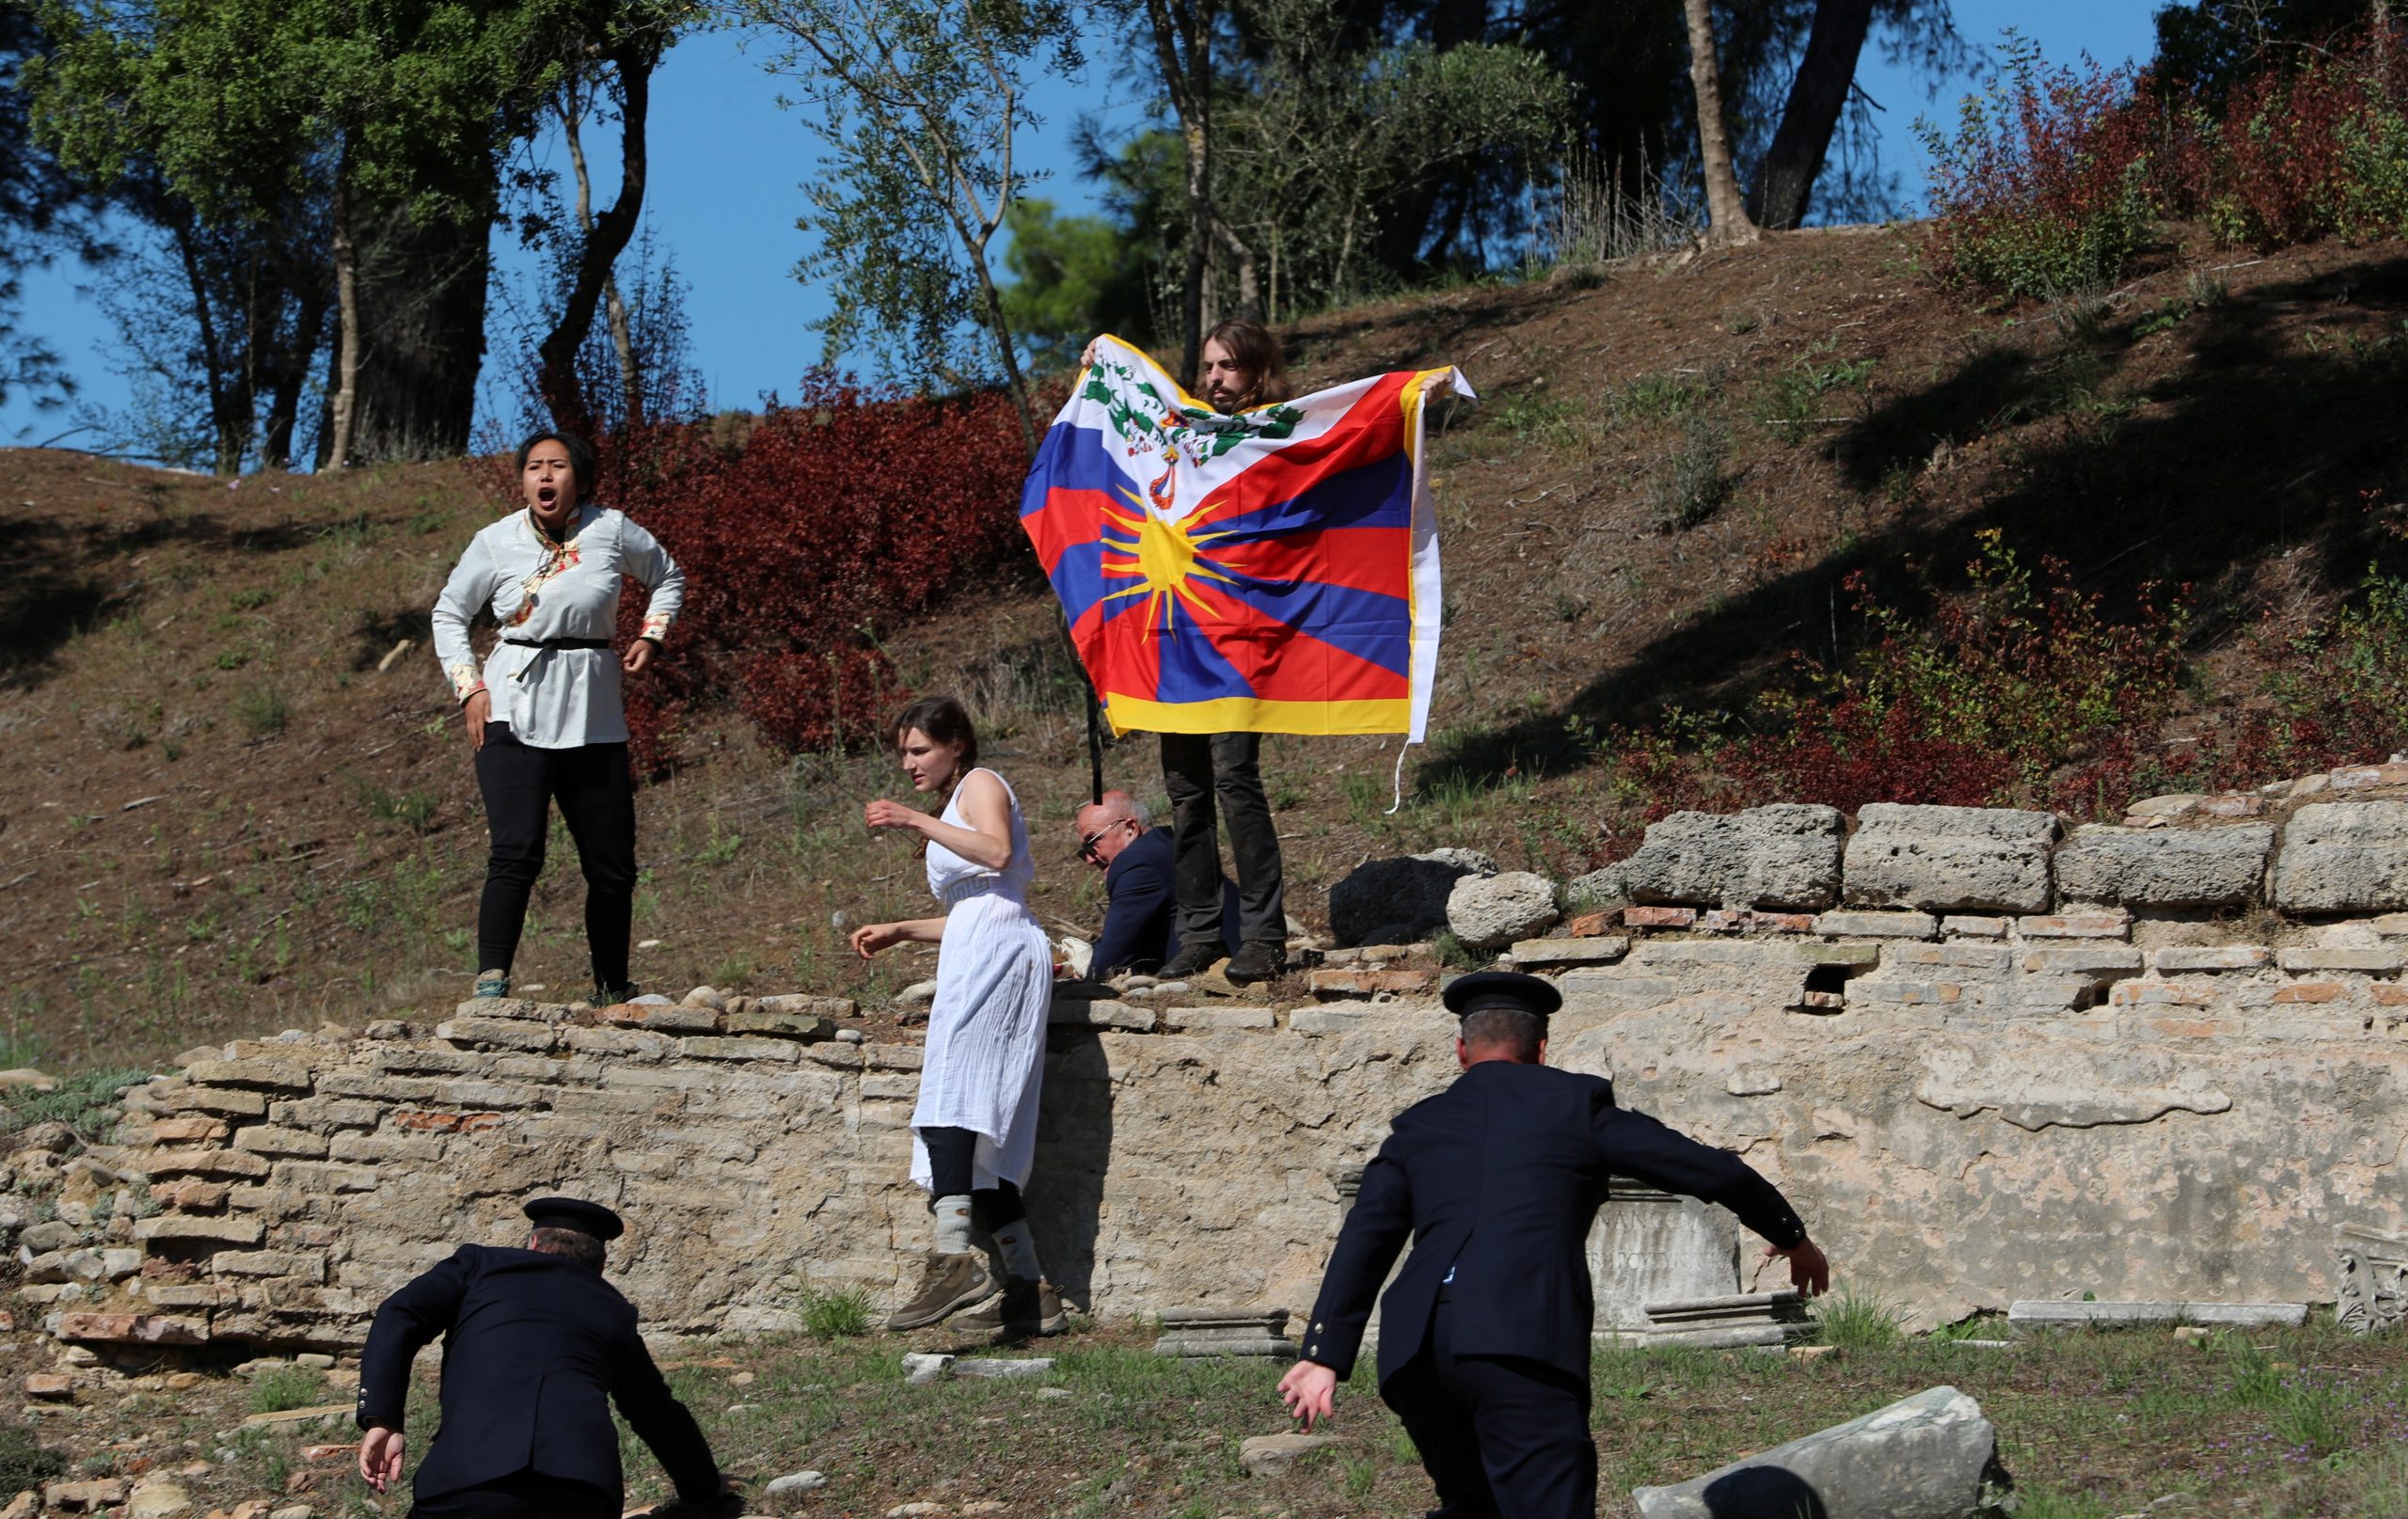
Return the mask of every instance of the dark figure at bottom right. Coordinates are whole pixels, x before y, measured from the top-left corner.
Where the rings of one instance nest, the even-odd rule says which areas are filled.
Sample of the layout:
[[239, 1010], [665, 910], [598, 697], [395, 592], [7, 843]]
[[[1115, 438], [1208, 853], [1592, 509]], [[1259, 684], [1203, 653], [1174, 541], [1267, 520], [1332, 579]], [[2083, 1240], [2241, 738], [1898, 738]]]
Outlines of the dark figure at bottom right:
[[1406, 1110], [1364, 1174], [1355, 1204], [1342, 1226], [1305, 1336], [1304, 1355], [1279, 1383], [1283, 1401], [1308, 1428], [1331, 1413], [1336, 1384], [1352, 1372], [1380, 1285], [1409, 1238], [1418, 1242], [1384, 1299], [1377, 1358], [1380, 1390], [1416, 1444], [1440, 1501], [1430, 1519], [1588, 1519], [1595, 1513], [1596, 1456], [1588, 1420], [1593, 1305], [1584, 1242], [1614, 1174], [1725, 1206], [1790, 1263], [1794, 1285], [1810, 1295], [1828, 1290], [1830, 1265], [1781, 1193], [1744, 1162], [1615, 1104], [1609, 1082], [1545, 1066], [1546, 1020], [1561, 1004], [1555, 987], [1537, 976], [1484, 972], [1451, 982], [1444, 1002], [1462, 1021], [1456, 1048], [1463, 1073], [1447, 1090]]

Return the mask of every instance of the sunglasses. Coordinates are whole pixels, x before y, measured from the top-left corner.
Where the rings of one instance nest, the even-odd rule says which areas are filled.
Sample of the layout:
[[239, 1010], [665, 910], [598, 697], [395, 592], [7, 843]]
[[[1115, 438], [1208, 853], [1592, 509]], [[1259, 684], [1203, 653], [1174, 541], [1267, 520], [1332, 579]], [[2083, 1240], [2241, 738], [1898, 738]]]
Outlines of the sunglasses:
[[1096, 831], [1082, 838], [1075, 857], [1082, 862], [1094, 862], [1098, 858], [1096, 847], [1100, 840], [1114, 829], [1133, 821], [1133, 819], [1123, 818], [1108, 824]]

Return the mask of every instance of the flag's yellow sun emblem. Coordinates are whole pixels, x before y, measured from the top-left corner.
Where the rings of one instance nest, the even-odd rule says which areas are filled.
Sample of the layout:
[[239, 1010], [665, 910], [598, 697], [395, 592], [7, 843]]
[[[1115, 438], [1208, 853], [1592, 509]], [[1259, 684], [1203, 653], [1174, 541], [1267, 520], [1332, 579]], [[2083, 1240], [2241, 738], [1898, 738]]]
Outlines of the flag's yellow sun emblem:
[[1197, 531], [1214, 509], [1209, 504], [1178, 522], [1167, 521], [1124, 486], [1120, 489], [1134, 510], [1129, 516], [1108, 510], [1101, 543], [1106, 553], [1101, 569], [1106, 578], [1135, 580], [1139, 583], [1106, 593], [1106, 601], [1147, 596], [1146, 625], [1169, 630], [1173, 599], [1185, 603], [1192, 614], [1206, 621], [1218, 617], [1190, 582], [1197, 578], [1232, 585], [1238, 582], [1207, 550], [1207, 546], [1231, 535], [1225, 531]]

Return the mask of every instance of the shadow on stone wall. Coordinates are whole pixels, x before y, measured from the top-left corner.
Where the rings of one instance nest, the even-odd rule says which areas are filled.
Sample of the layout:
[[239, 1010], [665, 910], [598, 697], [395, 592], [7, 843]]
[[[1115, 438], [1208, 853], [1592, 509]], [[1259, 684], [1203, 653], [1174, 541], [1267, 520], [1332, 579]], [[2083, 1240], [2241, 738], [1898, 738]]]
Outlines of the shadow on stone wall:
[[1092, 1305], [1097, 1251], [1113, 1148], [1113, 1084], [1108, 1061], [1097, 1033], [1088, 1029], [1057, 1027], [1051, 1030], [1036, 1159], [1025, 1196], [1050, 1278], [1067, 1300], [1084, 1309]]

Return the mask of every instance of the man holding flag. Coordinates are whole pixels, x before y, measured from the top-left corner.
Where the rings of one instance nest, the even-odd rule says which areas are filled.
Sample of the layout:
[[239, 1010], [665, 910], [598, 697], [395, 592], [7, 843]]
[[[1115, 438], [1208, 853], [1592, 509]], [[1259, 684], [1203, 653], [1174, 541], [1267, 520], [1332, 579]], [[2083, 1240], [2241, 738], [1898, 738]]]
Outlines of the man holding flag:
[[1227, 323], [1213, 329], [1204, 348], [1203, 400], [1187, 394], [1139, 350], [1106, 336], [1090, 344], [1081, 382], [1047, 434], [1024, 489], [1021, 519], [1065, 609], [1071, 635], [1114, 732], [1159, 732], [1173, 826], [1182, 951], [1164, 974], [1196, 974], [1218, 958], [1217, 814], [1226, 815], [1237, 866], [1242, 941], [1227, 971], [1231, 981], [1268, 979], [1284, 970], [1286, 927], [1277, 838], [1259, 776], [1260, 734], [1423, 734], [1434, 670], [1440, 603], [1436, 533], [1420, 446], [1426, 395], [1471, 392], [1451, 369], [1391, 372], [1291, 400], [1277, 340], [1255, 323]]
[[[1220, 957], [1221, 876], [1214, 805], [1227, 827], [1235, 862], [1240, 910], [1240, 947], [1228, 957], [1225, 976], [1239, 985], [1274, 979], [1285, 970], [1286, 922], [1281, 853], [1259, 770], [1259, 732], [1164, 733], [1160, 737], [1164, 783], [1172, 807], [1173, 876], [1182, 949], [1159, 973], [1164, 980], [1201, 974]], [[1275, 405], [1291, 398], [1283, 352], [1277, 337], [1252, 321], [1228, 321], [1216, 325], [1203, 342], [1200, 389], [1216, 413], [1226, 417], [1250, 407]]]

